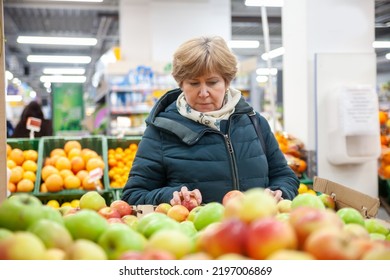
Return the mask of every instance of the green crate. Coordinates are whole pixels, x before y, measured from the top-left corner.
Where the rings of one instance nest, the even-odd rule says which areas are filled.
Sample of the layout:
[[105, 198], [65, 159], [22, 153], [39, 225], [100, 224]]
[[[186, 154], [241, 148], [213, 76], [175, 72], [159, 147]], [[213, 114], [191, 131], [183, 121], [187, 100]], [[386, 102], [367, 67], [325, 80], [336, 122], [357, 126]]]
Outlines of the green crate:
[[[52, 150], [56, 148], [63, 148], [66, 142], [72, 140], [76, 140], [80, 142], [82, 148], [88, 148], [95, 151], [99, 155], [103, 158], [104, 162], [107, 163], [107, 144], [104, 136], [98, 135], [97, 136], [79, 137], [68, 136], [63, 137], [49, 136], [41, 137], [41, 140], [39, 144], [39, 148], [40, 152], [39, 156], [38, 161], [37, 184], [35, 186], [34, 195], [42, 199], [50, 199], [48, 198], [56, 199], [56, 197], [60, 197], [64, 198], [69, 197], [79, 197], [87, 191], [84, 190], [64, 190], [57, 192], [40, 193], [41, 177], [41, 171], [43, 167], [44, 160], [49, 157]], [[103, 184], [103, 190], [99, 191], [103, 194], [109, 192], [110, 192], [109, 187], [108, 168], [106, 163], [103, 172], [103, 176], [102, 180]]]
[[302, 183], [306, 185], [313, 185], [313, 180], [307, 176], [307, 175], [304, 171], [304, 174], [303, 172], [299, 178], [301, 184]]
[[[7, 138], [7, 144], [9, 144], [13, 149], [17, 148], [23, 150], [21, 151], [30, 150], [34, 150], [38, 152], [38, 162], [39, 160], [39, 156], [40, 152], [39, 147], [40, 139], [34, 138], [35, 139], [25, 138]], [[34, 185], [34, 191], [37, 185], [37, 179]], [[38, 169], [36, 172], [36, 176], [38, 177]], [[30, 192], [31, 194], [35, 192], [33, 191], [34, 192]]]
[[[128, 136], [126, 137], [121, 138], [115, 137], [106, 137], [107, 145], [107, 158], [108, 156], [108, 150], [110, 149], [114, 149], [119, 147], [123, 149], [129, 148], [128, 147], [133, 143], [139, 144], [139, 143], [141, 140], [142, 136]], [[120, 192], [119, 197], [122, 191], [121, 188], [119, 188], [111, 187], [111, 184], [110, 187], [110, 188], [114, 190], [118, 190]]]

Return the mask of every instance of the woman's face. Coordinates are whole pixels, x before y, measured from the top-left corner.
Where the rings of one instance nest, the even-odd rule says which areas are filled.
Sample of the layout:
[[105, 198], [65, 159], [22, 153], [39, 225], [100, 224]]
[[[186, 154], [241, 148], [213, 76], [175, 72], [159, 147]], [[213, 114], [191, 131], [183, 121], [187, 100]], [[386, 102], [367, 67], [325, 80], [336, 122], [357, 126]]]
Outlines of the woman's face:
[[221, 75], [217, 74], [210, 74], [191, 79], [185, 79], [182, 84], [182, 89], [184, 92], [187, 103], [195, 110], [201, 112], [208, 112], [218, 110], [222, 107], [226, 91], [228, 87]]

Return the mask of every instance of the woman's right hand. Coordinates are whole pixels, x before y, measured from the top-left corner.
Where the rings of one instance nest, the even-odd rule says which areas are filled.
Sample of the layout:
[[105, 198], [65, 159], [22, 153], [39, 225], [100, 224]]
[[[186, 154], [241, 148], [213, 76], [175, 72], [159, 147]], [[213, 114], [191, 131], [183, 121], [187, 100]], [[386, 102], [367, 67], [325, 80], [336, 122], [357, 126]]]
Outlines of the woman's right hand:
[[185, 186], [182, 186], [180, 190], [181, 191], [177, 191], [173, 192], [173, 197], [170, 201], [171, 206], [172, 205], [176, 205], [179, 204], [179, 205], [183, 203], [183, 201], [189, 201], [194, 198], [199, 206], [202, 202], [202, 197], [200, 191], [197, 189], [195, 189], [191, 191]]

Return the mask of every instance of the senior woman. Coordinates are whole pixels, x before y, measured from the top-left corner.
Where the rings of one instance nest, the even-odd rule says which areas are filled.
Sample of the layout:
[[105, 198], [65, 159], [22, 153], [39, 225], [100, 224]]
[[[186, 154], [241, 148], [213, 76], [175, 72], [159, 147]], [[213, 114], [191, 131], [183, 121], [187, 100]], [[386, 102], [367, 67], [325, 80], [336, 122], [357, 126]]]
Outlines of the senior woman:
[[[229, 86], [236, 76], [237, 70], [237, 59], [227, 45], [224, 39], [218, 36], [211, 37], [197, 37], [184, 42], [175, 52], [173, 58], [173, 76], [180, 88], [169, 91], [158, 100], [146, 120], [147, 126], [138, 148], [129, 177], [122, 194], [122, 199], [132, 205], [145, 204], [157, 205], [164, 202], [172, 204], [181, 204], [183, 200], [189, 200], [192, 195], [200, 203], [221, 202], [224, 195], [228, 192], [235, 189], [243, 191], [257, 187], [265, 188], [278, 201], [282, 199], [293, 199], [297, 194], [299, 180], [288, 165], [282, 153], [266, 119], [253, 109], [243, 98], [240, 91]], [[260, 138], [250, 118], [251, 114], [256, 116], [261, 128]]]

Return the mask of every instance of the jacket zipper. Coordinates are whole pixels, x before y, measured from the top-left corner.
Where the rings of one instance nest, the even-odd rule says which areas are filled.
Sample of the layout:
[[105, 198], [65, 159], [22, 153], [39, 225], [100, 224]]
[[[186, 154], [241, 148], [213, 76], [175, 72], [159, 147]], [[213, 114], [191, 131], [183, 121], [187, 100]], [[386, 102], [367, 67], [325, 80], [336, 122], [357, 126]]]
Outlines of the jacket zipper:
[[230, 159], [230, 163], [232, 172], [233, 189], [238, 190], [239, 188], [238, 173], [234, 151], [232, 144], [228, 135], [226, 133], [224, 136], [228, 151]]

